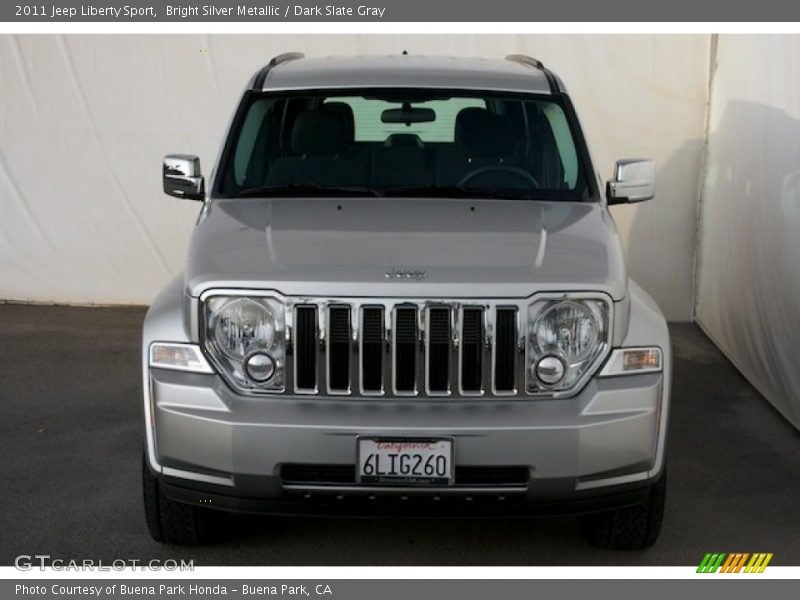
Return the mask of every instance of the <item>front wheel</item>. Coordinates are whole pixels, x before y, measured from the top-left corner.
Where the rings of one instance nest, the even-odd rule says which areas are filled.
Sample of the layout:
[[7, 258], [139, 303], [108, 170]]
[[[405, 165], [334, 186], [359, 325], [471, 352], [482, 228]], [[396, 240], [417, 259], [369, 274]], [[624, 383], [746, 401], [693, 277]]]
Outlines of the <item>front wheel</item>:
[[581, 528], [591, 544], [596, 547], [617, 550], [640, 550], [653, 546], [659, 535], [664, 514], [666, 490], [666, 470], [651, 488], [647, 499], [641, 504], [612, 511], [584, 516], [580, 519]]
[[218, 538], [220, 514], [216, 511], [177, 502], [168, 498], [160, 488], [158, 479], [150, 471], [144, 456], [142, 480], [145, 515], [149, 532], [153, 539], [161, 543], [181, 545], [202, 545], [213, 541]]

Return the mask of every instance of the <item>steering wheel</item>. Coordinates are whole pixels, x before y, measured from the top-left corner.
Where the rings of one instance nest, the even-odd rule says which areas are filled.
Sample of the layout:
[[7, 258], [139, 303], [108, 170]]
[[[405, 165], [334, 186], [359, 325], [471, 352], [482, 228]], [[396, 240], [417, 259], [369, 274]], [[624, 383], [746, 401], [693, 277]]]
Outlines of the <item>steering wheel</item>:
[[458, 186], [464, 186], [470, 181], [475, 178], [491, 172], [500, 172], [507, 173], [524, 180], [528, 183], [532, 184], [534, 188], [539, 189], [539, 184], [533, 176], [527, 171], [521, 168], [505, 165], [492, 165], [477, 168], [466, 175], [458, 182]]

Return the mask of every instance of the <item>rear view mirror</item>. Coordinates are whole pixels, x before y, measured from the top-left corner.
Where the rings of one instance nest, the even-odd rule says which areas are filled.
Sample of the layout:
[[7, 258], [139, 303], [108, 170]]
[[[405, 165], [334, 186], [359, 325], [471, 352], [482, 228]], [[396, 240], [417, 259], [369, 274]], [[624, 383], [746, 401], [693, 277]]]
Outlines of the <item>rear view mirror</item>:
[[381, 121], [384, 123], [404, 123], [409, 126], [413, 123], [425, 123], [435, 121], [436, 116], [434, 110], [427, 108], [416, 108], [411, 106], [410, 103], [404, 103], [401, 109], [388, 109], [383, 111], [381, 115]]
[[613, 179], [607, 182], [606, 192], [607, 200], [609, 205], [640, 202], [653, 198], [655, 194], [655, 181], [656, 173], [654, 160], [646, 159], [626, 159], [617, 161]]
[[200, 162], [198, 157], [191, 155], [168, 155], [164, 158], [162, 171], [163, 189], [166, 194], [180, 198], [199, 200], [203, 200], [205, 195], [204, 184], [204, 179], [201, 173]]

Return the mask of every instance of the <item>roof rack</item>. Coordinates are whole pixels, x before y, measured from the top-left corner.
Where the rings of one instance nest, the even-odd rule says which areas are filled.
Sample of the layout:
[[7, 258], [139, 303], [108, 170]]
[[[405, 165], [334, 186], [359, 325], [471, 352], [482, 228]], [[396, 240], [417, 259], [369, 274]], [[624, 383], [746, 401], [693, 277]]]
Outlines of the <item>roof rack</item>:
[[272, 58], [269, 63], [269, 66], [273, 67], [288, 61], [301, 59], [305, 58], [305, 54], [300, 52], [287, 52], [278, 55]]
[[278, 55], [272, 58], [267, 65], [260, 70], [253, 79], [252, 90], [263, 90], [266, 79], [271, 69], [279, 65], [287, 62], [304, 58], [304, 54], [300, 52], [286, 52]]
[[506, 60], [514, 62], [526, 66], [535, 68], [541, 71], [544, 75], [547, 81], [551, 93], [555, 94], [559, 93], [559, 84], [552, 72], [544, 66], [542, 62], [530, 56], [519, 54], [506, 55]]
[[524, 65], [531, 66], [538, 69], [544, 69], [544, 66], [542, 62], [532, 57], [526, 55], [518, 54], [510, 54], [505, 57], [506, 60], [519, 63]]

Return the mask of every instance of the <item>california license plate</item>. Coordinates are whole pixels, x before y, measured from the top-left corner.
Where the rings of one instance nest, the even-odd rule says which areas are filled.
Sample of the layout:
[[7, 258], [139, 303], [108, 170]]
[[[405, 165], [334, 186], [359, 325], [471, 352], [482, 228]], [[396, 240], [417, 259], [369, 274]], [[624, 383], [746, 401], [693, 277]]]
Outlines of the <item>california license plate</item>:
[[362, 437], [357, 439], [357, 473], [359, 483], [391, 485], [425, 485], [434, 486], [449, 485], [453, 483], [453, 441], [449, 439], [366, 438]]

